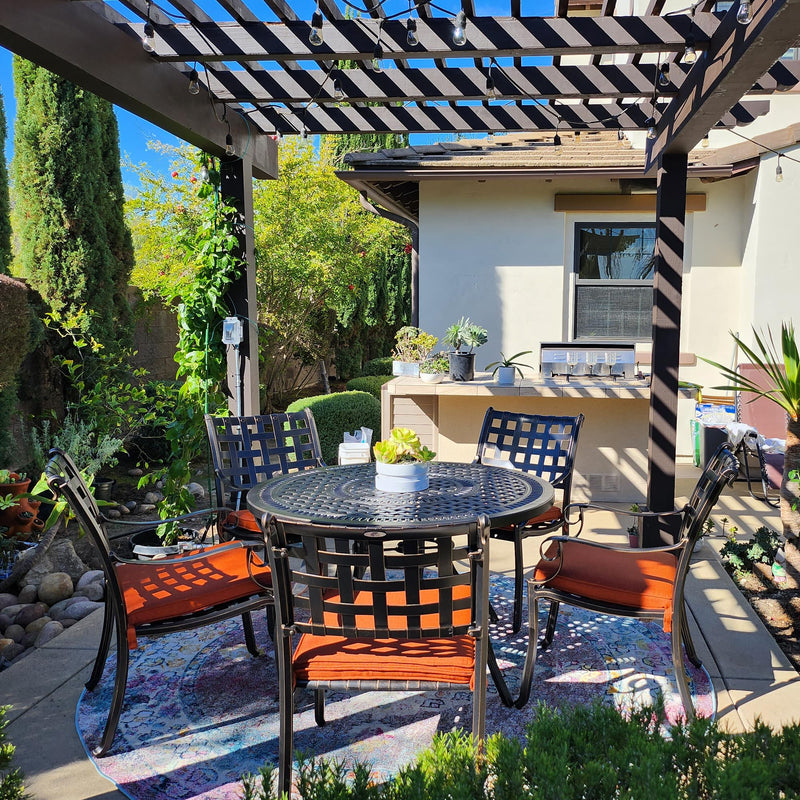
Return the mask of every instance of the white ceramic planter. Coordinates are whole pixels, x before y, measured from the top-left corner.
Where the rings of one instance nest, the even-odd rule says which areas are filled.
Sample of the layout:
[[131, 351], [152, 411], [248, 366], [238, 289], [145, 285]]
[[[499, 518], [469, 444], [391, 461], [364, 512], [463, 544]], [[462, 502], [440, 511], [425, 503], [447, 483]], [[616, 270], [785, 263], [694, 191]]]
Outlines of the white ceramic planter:
[[421, 372], [419, 376], [422, 381], [427, 383], [436, 384], [442, 381], [445, 377], [444, 373], [429, 373]]
[[516, 367], [499, 366], [497, 370], [496, 379], [496, 384], [502, 386], [514, 386], [515, 378]]
[[376, 462], [376, 468], [375, 485], [378, 490], [389, 492], [412, 492], [426, 490], [429, 485], [428, 464], [421, 462], [411, 462], [392, 464]]
[[406, 376], [417, 377], [420, 375], [419, 366], [419, 362], [406, 362], [394, 360], [392, 362], [392, 367], [393, 375], [398, 376]]

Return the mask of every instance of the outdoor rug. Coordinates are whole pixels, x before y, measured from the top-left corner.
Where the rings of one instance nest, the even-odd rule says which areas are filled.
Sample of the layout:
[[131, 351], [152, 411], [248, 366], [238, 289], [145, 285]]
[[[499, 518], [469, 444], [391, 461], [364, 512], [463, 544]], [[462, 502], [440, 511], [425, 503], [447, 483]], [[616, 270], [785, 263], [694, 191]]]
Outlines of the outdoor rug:
[[[111, 753], [95, 762], [98, 769], [134, 800], [241, 799], [240, 777], [268, 762], [278, 763], [278, 693], [274, 663], [263, 614], [255, 618], [258, 641], [265, 647], [265, 656], [255, 659], [247, 653], [239, 620], [148, 641], [132, 652], [124, 709]], [[551, 705], [584, 704], [597, 696], [621, 708], [652, 702], [661, 691], [671, 721], [683, 714], [671, 667], [668, 639], [659, 624], [605, 616], [562, 605], [554, 643], [537, 661], [531, 700], [523, 710], [504, 708], [489, 679], [486, 731], [522, 736], [539, 700]], [[395, 773], [430, 743], [434, 734], [460, 726], [471, 730], [471, 692], [327, 692], [325, 728], [314, 725], [312, 691], [296, 691], [295, 751], [372, 764], [378, 779]], [[512, 579], [492, 576], [491, 597], [501, 620], [491, 629], [495, 650], [512, 694], [516, 697], [527, 643], [526, 626], [516, 635], [510, 634]], [[98, 688], [81, 696], [76, 715], [77, 728], [88, 754], [99, 741], [111, 700], [113, 654]], [[705, 670], [689, 668], [697, 714], [708, 717], [716, 713], [713, 689]]]

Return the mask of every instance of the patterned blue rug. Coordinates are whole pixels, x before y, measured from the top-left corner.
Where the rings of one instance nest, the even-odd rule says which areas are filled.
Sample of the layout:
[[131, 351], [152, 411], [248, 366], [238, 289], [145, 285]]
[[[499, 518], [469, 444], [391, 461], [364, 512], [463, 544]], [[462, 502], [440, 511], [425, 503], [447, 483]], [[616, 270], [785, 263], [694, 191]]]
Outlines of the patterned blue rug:
[[[98, 769], [134, 800], [239, 800], [242, 795], [240, 777], [268, 762], [277, 763], [278, 691], [271, 645], [262, 613], [256, 620], [257, 641], [265, 647], [265, 655], [255, 659], [246, 652], [239, 620], [147, 641], [132, 653], [128, 687], [121, 719], [111, 754], [95, 762]], [[658, 624], [611, 617], [562, 606], [554, 643], [537, 661], [531, 702], [522, 710], [504, 708], [490, 680], [487, 704], [487, 731], [521, 736], [539, 700], [554, 706], [587, 702], [598, 696], [622, 709], [654, 701], [659, 692], [664, 694], [669, 718], [675, 721], [683, 712], [672, 672], [668, 637]], [[313, 693], [301, 689], [296, 693], [295, 750], [317, 755], [372, 763], [377, 779], [391, 775], [426, 747], [436, 732], [471, 726], [471, 692], [327, 692], [325, 728], [317, 728], [313, 718]], [[496, 652], [512, 694], [516, 697], [527, 643], [527, 629], [510, 634], [512, 580], [496, 576], [490, 591], [501, 621], [491, 628]], [[76, 726], [88, 752], [98, 743], [110, 704], [114, 659], [111, 655], [101, 684], [93, 693], [83, 692], [76, 714]], [[688, 668], [697, 714], [708, 717], [716, 713], [713, 688], [705, 670]]]

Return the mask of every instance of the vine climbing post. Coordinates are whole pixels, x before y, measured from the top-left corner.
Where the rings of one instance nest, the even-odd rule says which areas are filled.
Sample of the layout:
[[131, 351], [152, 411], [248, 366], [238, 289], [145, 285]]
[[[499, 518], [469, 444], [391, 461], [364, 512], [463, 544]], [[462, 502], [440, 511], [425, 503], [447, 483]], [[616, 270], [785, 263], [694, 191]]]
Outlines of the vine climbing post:
[[[253, 182], [252, 162], [246, 155], [222, 160], [220, 164], [220, 185], [222, 202], [237, 209], [237, 219], [233, 230], [239, 244], [236, 254], [246, 265], [238, 278], [231, 283], [226, 294], [228, 307], [241, 319], [244, 338], [238, 348], [228, 346], [227, 363], [228, 405], [232, 414], [253, 415], [260, 413], [259, 390], [257, 307], [256, 298], [256, 272], [254, 251]], [[241, 409], [237, 397], [237, 387], [241, 387]]]

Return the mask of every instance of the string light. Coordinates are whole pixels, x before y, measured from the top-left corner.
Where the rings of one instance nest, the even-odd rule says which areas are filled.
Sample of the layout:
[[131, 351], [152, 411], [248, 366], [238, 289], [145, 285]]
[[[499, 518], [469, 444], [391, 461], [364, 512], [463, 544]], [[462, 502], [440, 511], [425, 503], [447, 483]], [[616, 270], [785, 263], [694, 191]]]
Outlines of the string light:
[[697, 59], [697, 54], [695, 48], [695, 41], [694, 36], [690, 34], [687, 37], [685, 43], [685, 49], [681, 60], [683, 64], [691, 65], [695, 63]]
[[200, 90], [199, 76], [197, 70], [194, 68], [190, 71], [189, 76], [188, 91], [190, 95], [195, 95], [199, 94]]
[[708, 134], [706, 134], [701, 141], [701, 147], [706, 148], [708, 148], [710, 143]]
[[560, 148], [562, 143], [561, 137], [559, 136], [558, 132], [556, 132], [553, 138], [553, 144], [556, 148]]
[[486, 94], [489, 99], [498, 99], [498, 94], [493, 75], [493, 61], [490, 61], [486, 82]]
[[459, 47], [465, 45], [467, 40], [466, 31], [467, 20], [466, 19], [466, 14], [463, 8], [458, 13], [454, 21], [454, 28], [452, 38], [453, 44]]
[[381, 46], [380, 37], [376, 43], [371, 63], [372, 70], [377, 73], [382, 72], [382, 62], [384, 55], [382, 46]]
[[736, 16], [737, 22], [743, 25], [747, 25], [752, 21], [753, 17], [750, 0], [740, 0], [740, 1]]
[[341, 83], [340, 79], [338, 76], [333, 79], [333, 95], [335, 99], [340, 100], [344, 98], [344, 92]]
[[646, 120], [645, 124], [648, 126], [647, 135], [646, 133], [647, 139], [651, 140], [655, 139], [657, 135], [656, 128], [656, 122], [653, 116]]
[[781, 165], [781, 161], [782, 155], [779, 153], [778, 157], [775, 175], [776, 182], [783, 182], [783, 171]]
[[669, 75], [670, 66], [668, 62], [664, 62], [661, 66], [659, 71], [658, 82], [660, 86], [665, 87], [670, 86], [670, 73]]
[[319, 46], [323, 44], [323, 18], [318, 4], [315, 10], [312, 14], [311, 23], [311, 28], [309, 36], [309, 43], [313, 46]]
[[236, 152], [232, 136], [230, 132], [227, 132], [225, 139], [225, 151], [227, 156], [234, 156]]
[[152, 53], [155, 49], [155, 34], [150, 15], [151, 5], [150, 0], [147, 1], [147, 15], [145, 24], [143, 30], [143, 34], [141, 40], [142, 46], [145, 52]]
[[419, 45], [419, 40], [417, 34], [417, 25], [416, 21], [413, 17], [409, 16], [407, 20], [407, 44], [412, 47]]

